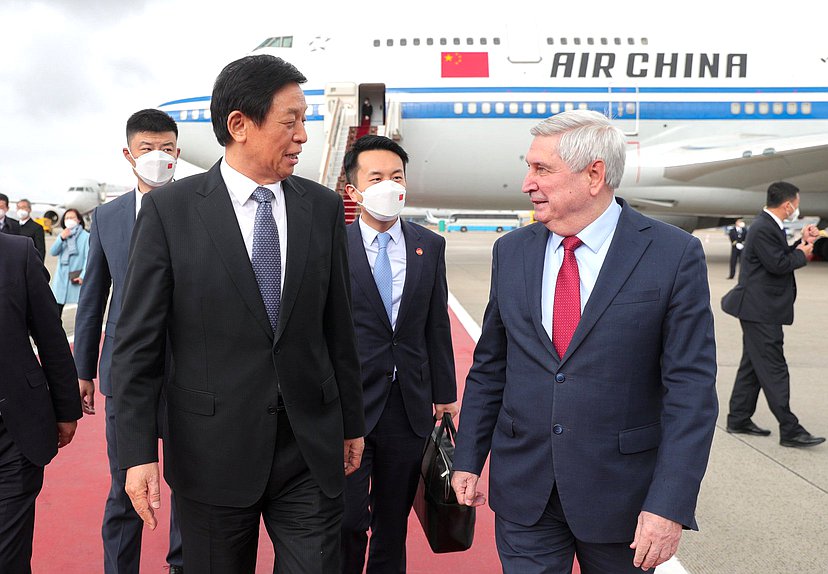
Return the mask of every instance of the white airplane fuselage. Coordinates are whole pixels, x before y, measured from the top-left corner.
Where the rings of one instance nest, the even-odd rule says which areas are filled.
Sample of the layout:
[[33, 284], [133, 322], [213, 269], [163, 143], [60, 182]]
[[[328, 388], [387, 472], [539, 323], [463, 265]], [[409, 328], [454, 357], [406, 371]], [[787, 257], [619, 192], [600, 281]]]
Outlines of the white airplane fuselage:
[[[530, 205], [520, 188], [527, 169], [524, 156], [531, 140], [529, 129], [542, 119], [566, 109], [588, 108], [608, 114], [628, 136], [627, 165], [618, 195], [645, 212], [689, 229], [714, 225], [727, 218], [756, 214], [764, 204], [766, 187], [773, 181], [788, 180], [802, 189], [802, 214], [828, 218], [828, 67], [817, 47], [781, 51], [772, 43], [735, 44], [695, 33], [692, 43], [668, 36], [531, 33], [504, 29], [467, 34], [290, 35], [291, 47], [257, 49], [254, 53], [272, 53], [296, 65], [305, 76], [308, 138], [295, 173], [318, 181], [332, 105], [337, 94], [346, 94], [345, 104], [358, 109], [364, 95], [374, 95], [374, 119], [398, 113], [397, 136], [412, 159], [407, 169], [408, 205], [434, 208], [527, 209]], [[212, 133], [208, 95], [169, 102], [160, 106], [178, 122], [183, 159], [207, 169], [223, 154]]]

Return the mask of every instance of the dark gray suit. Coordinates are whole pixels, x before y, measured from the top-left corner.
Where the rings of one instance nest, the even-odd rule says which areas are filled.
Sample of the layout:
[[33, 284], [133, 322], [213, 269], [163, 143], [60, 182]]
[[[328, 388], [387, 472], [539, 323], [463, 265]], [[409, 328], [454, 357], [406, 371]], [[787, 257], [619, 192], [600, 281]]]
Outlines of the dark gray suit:
[[[110, 369], [117, 325], [121, 311], [124, 281], [127, 273], [130, 240], [135, 222], [136, 192], [132, 191], [96, 208], [90, 233], [90, 245], [85, 277], [77, 309], [75, 325], [75, 360], [79, 377], [90, 381], [98, 376], [101, 395], [106, 395], [106, 436], [111, 478], [111, 488], [106, 504], [102, 528], [105, 573], [138, 573], [143, 525], [124, 490], [125, 471], [120, 469], [118, 459], [116, 426]], [[172, 511], [170, 529], [170, 549], [167, 558], [168, 563], [180, 566], [182, 562], [180, 531]], [[104, 341], [98, 362], [102, 327], [105, 314], [107, 319]], [[108, 299], [109, 308], [106, 316]]]

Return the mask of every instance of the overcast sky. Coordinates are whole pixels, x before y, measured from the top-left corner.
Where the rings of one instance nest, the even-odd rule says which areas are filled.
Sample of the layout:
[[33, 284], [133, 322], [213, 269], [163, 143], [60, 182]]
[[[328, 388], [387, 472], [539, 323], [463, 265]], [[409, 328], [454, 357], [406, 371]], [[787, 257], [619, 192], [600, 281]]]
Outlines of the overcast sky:
[[[266, 37], [309, 27], [329, 28], [333, 23], [356, 34], [392, 30], [403, 22], [454, 25], [472, 21], [498, 21], [507, 16], [541, 22], [560, 33], [575, 21], [581, 30], [586, 23], [601, 29], [618, 26], [620, 16], [663, 29], [672, 25], [663, 18], [680, 15], [683, 29], [699, 30], [701, 42], [712, 34], [754, 34], [773, 43], [772, 28], [803, 35], [805, 26], [817, 24], [812, 4], [797, 0], [769, 8], [731, 6], [718, 0], [694, 0], [672, 4], [668, 12], [659, 1], [575, 5], [569, 2], [527, 0], [500, 5], [493, 14], [478, 0], [441, 0], [349, 2], [320, 0], [311, 3], [256, 0], [232, 0], [216, 4], [199, 0], [132, 0], [123, 3], [110, 0], [0, 0], [0, 105], [2, 133], [0, 140], [0, 190], [15, 199], [25, 196], [35, 199], [57, 201], [74, 179], [89, 178], [116, 184], [133, 185], [133, 175], [122, 155], [125, 119], [134, 111], [175, 99], [209, 95], [214, 78], [226, 63], [249, 52]], [[181, 166], [178, 175], [187, 175], [198, 170]], [[565, 10], [578, 11], [567, 17]]]

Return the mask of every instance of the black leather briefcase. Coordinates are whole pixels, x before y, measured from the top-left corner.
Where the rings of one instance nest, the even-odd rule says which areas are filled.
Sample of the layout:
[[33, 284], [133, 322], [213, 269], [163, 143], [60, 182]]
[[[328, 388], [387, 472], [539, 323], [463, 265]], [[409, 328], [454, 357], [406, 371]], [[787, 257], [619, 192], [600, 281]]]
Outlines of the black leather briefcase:
[[453, 463], [455, 428], [450, 415], [445, 414], [430, 436], [424, 450], [418, 487], [414, 502], [414, 508], [433, 553], [443, 553], [465, 551], [471, 547], [473, 540], [476, 515], [475, 508], [458, 503], [450, 482]]

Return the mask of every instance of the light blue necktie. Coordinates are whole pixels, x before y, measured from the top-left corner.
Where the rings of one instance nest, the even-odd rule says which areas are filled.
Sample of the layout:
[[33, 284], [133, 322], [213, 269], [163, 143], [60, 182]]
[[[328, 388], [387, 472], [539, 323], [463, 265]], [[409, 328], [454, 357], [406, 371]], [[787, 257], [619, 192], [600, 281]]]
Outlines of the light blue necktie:
[[281, 256], [278, 229], [274, 220], [271, 202], [274, 197], [273, 191], [264, 187], [257, 187], [252, 196], [258, 203], [254, 224], [252, 256], [252, 264], [264, 305], [275, 335], [278, 325], [281, 297]]
[[377, 235], [378, 248], [378, 254], [375, 263], [373, 272], [375, 281], [390, 322], [393, 327], [392, 314], [392, 273], [390, 261], [387, 250], [388, 244], [391, 238], [390, 233], [384, 232]]

